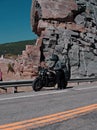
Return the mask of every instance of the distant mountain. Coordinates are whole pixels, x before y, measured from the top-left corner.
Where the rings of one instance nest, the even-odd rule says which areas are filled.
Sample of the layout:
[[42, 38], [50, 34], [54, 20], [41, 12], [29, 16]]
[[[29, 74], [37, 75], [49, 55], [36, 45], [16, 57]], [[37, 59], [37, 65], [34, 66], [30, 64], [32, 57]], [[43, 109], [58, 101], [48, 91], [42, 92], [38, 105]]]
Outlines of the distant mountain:
[[36, 41], [37, 40], [26, 40], [26, 41], [12, 42], [10, 43], [0, 44], [0, 55], [18, 55], [22, 54], [22, 51], [25, 50], [26, 45], [34, 45]]

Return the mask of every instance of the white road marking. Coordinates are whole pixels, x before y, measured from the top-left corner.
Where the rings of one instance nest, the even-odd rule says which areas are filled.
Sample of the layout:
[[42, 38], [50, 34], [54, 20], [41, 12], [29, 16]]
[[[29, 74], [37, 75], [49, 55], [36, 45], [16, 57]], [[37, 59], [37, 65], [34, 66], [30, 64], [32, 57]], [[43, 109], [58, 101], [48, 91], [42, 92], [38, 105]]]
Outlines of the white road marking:
[[[63, 93], [69, 91], [66, 89], [64, 90], [58, 90], [51, 92], [52, 91], [43, 93], [35, 92], [34, 94], [30, 95], [19, 96], [17, 95], [13, 97], [4, 98], [0, 98], [0, 101], [3, 101], [17, 99], [26, 98], [33, 97], [42, 96], [49, 95], [56, 94], [60, 93], [58, 94]], [[94, 86], [92, 87], [77, 88], [73, 88], [73, 90], [85, 90], [88, 89], [86, 90], [91, 89], [97, 88], [97, 86]]]
[[74, 90], [81, 90], [92, 89], [97, 88], [97, 86], [92, 86], [94, 87], [90, 87], [78, 88], [74, 88]]
[[17, 96], [5, 98], [0, 98], [0, 101], [11, 100], [15, 99], [26, 98], [40, 96], [48, 95], [62, 93], [67, 92], [67, 90], [59, 90], [52, 92], [38, 93], [36, 92], [32, 95], [27, 95], [21, 96]]

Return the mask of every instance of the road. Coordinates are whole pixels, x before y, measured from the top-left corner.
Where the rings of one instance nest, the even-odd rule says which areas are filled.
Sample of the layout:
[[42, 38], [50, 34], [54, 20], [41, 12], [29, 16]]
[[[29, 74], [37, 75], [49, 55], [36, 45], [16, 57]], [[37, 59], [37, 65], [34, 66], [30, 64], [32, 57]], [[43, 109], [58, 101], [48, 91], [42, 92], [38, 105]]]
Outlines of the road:
[[[34, 91], [27, 93], [20, 93], [12, 94], [0, 95], [0, 130], [15, 130], [15, 126], [16, 127], [20, 130], [29, 130], [31, 128], [35, 128], [35, 130], [66, 130], [76, 130], [74, 129], [81, 130], [96, 130], [97, 128], [97, 86], [92, 86], [88, 85], [86, 86], [78, 86], [70, 88], [68, 87], [67, 89], [63, 90], [57, 90], [53, 89], [51, 90], [47, 90], [45, 89], [39, 92], [32, 92]], [[35, 121], [37, 121], [36, 124], [43, 121], [43, 125], [37, 125], [33, 127], [31, 123]], [[5, 124], [10, 124], [9, 127]], [[68, 114], [70, 115], [65, 115]], [[21, 126], [19, 125], [22, 124]]]

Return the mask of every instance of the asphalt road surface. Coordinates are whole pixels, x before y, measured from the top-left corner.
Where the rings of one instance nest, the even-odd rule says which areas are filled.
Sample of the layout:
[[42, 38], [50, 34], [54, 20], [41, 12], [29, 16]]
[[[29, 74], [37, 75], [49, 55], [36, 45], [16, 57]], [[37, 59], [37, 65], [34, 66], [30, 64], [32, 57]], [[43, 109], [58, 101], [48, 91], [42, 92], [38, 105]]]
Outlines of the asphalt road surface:
[[88, 85], [86, 86], [78, 86], [70, 88], [68, 88], [64, 90], [54, 90], [56, 89], [49, 90], [51, 89], [45, 90], [47, 89], [38, 92], [20, 93], [12, 94], [0, 95], [0, 130], [50, 130], [97, 130], [97, 86]]

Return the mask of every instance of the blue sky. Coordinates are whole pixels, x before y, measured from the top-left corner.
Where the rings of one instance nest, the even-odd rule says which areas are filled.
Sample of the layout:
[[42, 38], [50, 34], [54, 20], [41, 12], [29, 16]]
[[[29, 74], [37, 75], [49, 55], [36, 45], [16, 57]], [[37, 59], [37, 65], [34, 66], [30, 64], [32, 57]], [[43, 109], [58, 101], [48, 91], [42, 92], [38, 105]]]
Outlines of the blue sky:
[[31, 29], [30, 18], [31, 6], [32, 0], [0, 0], [0, 44], [5, 43], [21, 41], [27, 40], [31, 40], [36, 38], [37, 36], [33, 33]]

